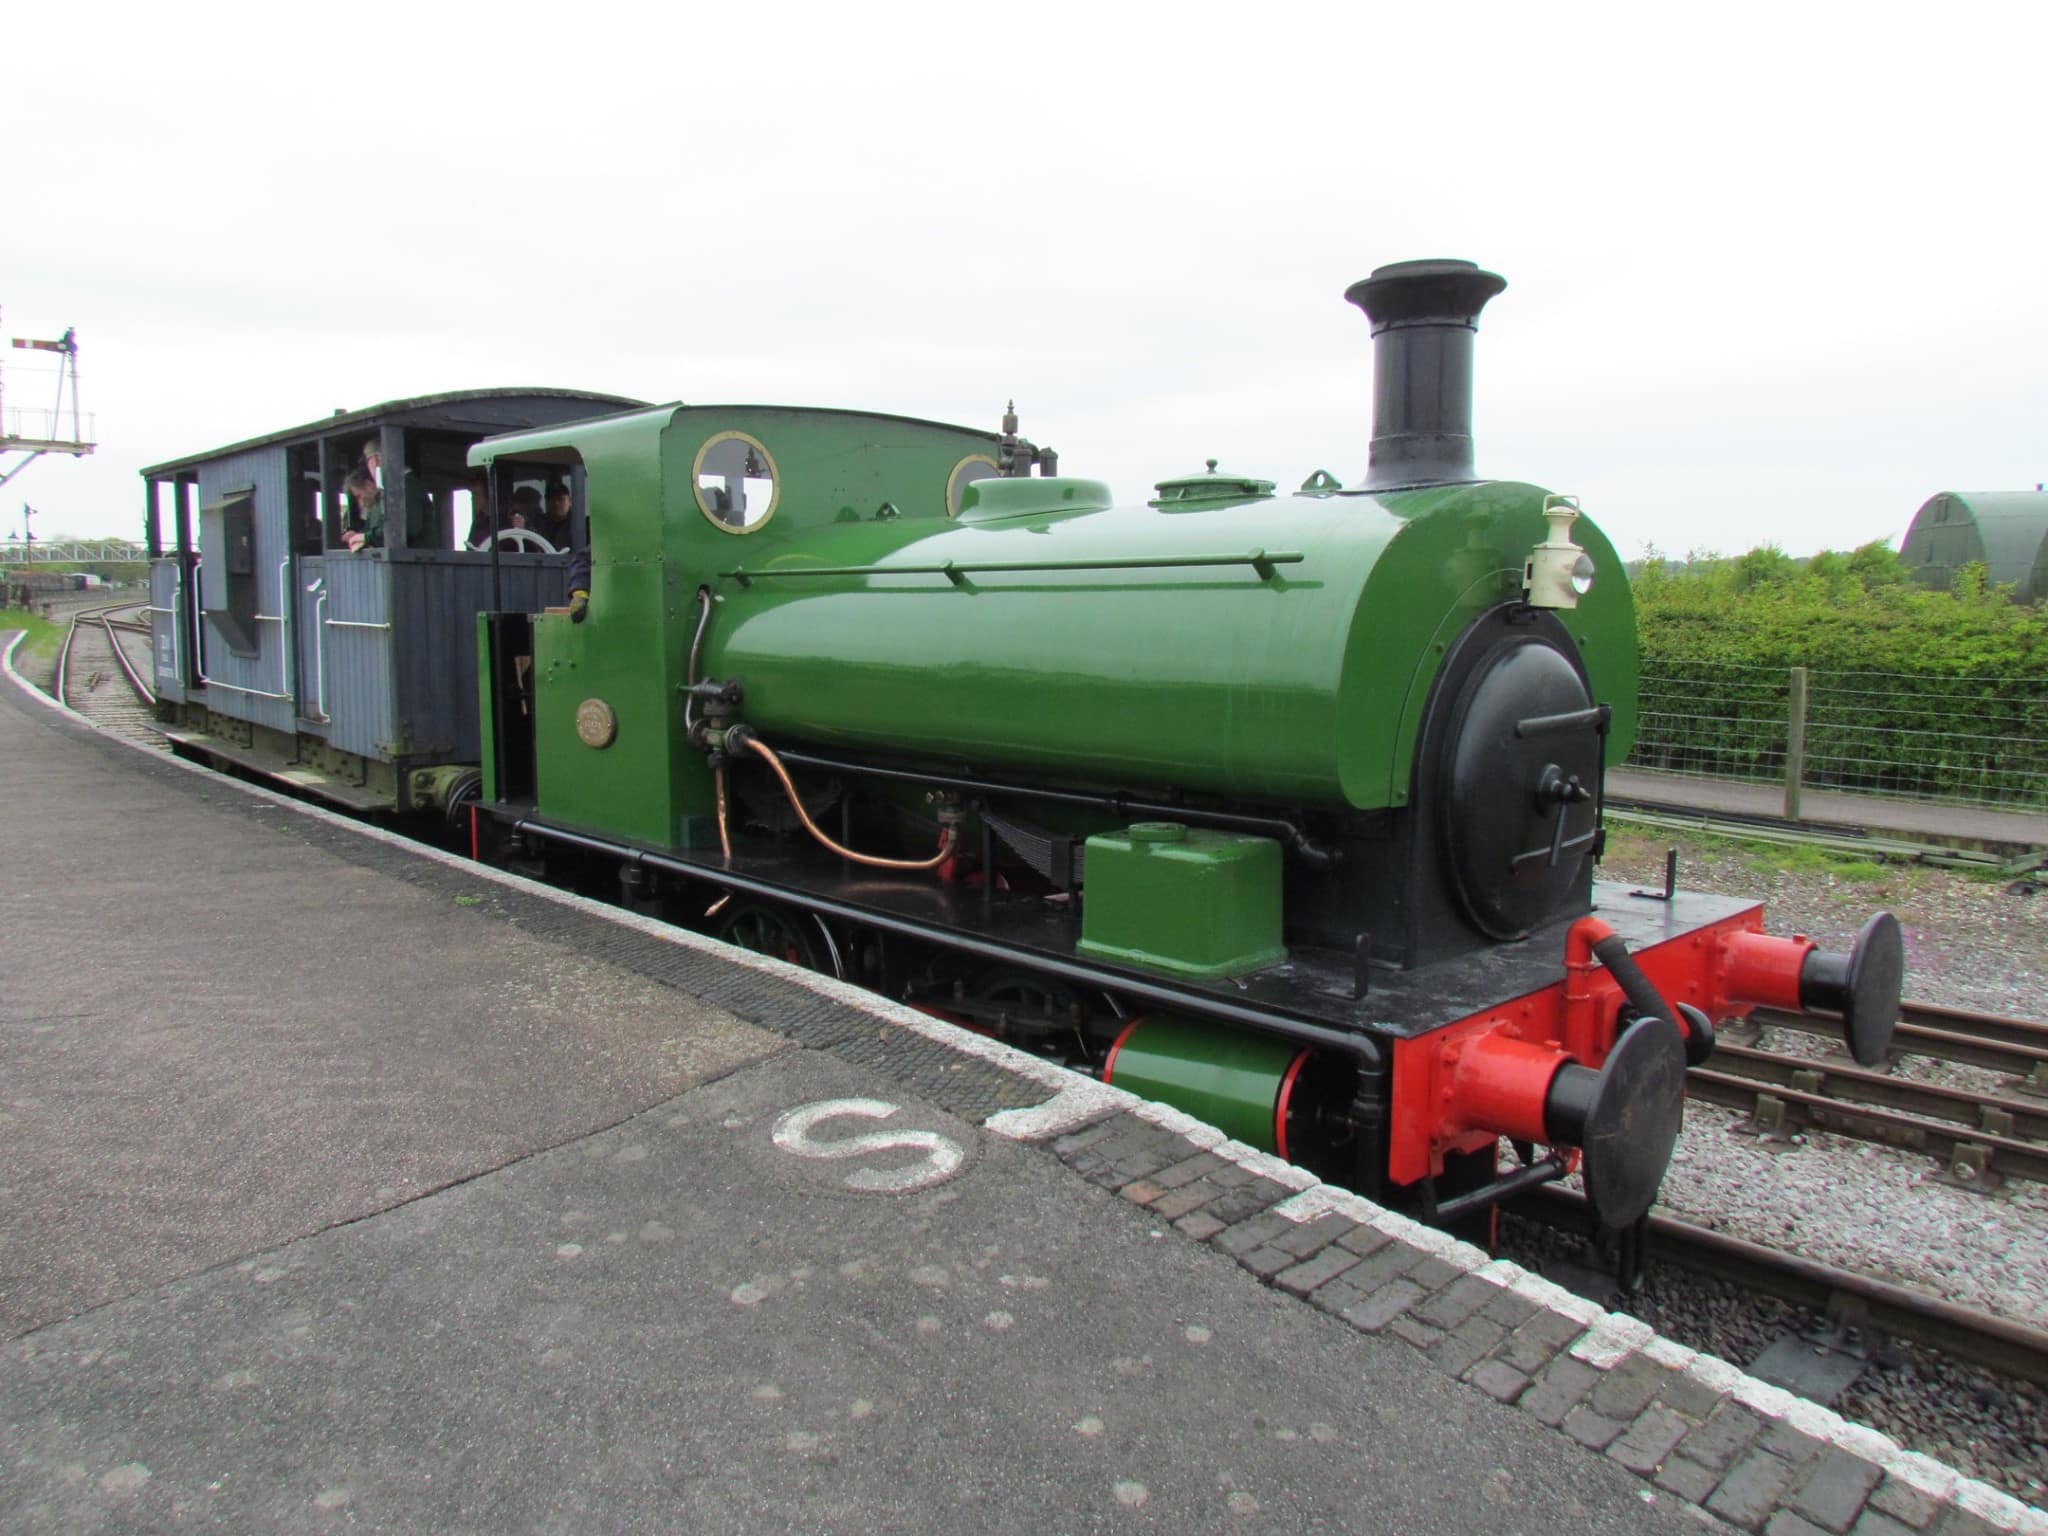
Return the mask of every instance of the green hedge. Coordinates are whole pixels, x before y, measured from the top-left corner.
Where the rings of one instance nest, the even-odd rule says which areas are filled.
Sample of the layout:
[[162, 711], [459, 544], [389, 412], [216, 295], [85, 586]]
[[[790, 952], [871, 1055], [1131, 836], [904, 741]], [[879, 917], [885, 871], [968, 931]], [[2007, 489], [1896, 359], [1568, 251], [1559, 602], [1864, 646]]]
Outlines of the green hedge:
[[1949, 592], [1909, 586], [1892, 552], [1878, 544], [1850, 554], [1825, 554], [1802, 566], [1769, 547], [1732, 560], [1645, 563], [1634, 584], [1643, 656], [1645, 724], [1632, 761], [1647, 767], [1770, 778], [1783, 775], [1790, 668], [1804, 665], [1810, 672], [1806, 783], [1819, 787], [2048, 804], [2048, 611], [2013, 603], [2005, 589], [1987, 589], [1980, 566], [1965, 570]]

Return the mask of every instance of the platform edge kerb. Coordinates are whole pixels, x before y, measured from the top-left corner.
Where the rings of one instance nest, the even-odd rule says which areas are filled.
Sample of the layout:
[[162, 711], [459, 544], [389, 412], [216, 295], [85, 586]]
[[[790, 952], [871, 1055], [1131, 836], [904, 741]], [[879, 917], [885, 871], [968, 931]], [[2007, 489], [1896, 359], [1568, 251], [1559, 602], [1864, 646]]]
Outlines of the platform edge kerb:
[[1711, 1356], [1664, 1338], [1636, 1317], [1611, 1312], [1516, 1265], [1292, 1168], [1161, 1106], [1143, 1104], [1102, 1118], [1054, 1143], [1054, 1154], [1086, 1178], [1230, 1258], [1262, 1280], [1368, 1333], [1398, 1338], [1432, 1363], [1643, 1477], [1650, 1497], [1668, 1497], [1755, 1530], [1778, 1511], [1790, 1512], [1789, 1528], [1846, 1531], [1871, 1507], [1877, 1529], [1995, 1531], [2048, 1536], [2048, 1513]]
[[[365, 840], [789, 985], [1016, 1076], [1049, 1093], [1039, 1105], [998, 1110], [981, 1127], [1008, 1140], [1049, 1146], [1059, 1160], [1276, 1286], [1368, 1333], [1392, 1335], [1499, 1401], [1519, 1408], [1644, 1477], [1656, 1493], [1754, 1527], [1777, 1509], [1844, 1531], [1875, 1498], [1891, 1510], [1923, 1505], [1927, 1516], [1902, 1528], [1930, 1531], [1948, 1511], [2013, 1536], [2048, 1536], [2048, 1513], [1723, 1362], [1663, 1338], [1634, 1317], [1610, 1312], [1527, 1271], [1242, 1143], [1172, 1107], [1139, 1098], [853, 985], [419, 843], [119, 737], [36, 688], [13, 667], [20, 633], [0, 653], [0, 667], [22, 691], [66, 720], [161, 763]], [[1774, 1500], [1758, 1518], [1732, 1494], [1739, 1475], [1748, 1487], [1779, 1486]], [[1709, 1457], [1709, 1417], [1715, 1444], [1735, 1437], [1748, 1454]], [[1845, 1476], [1829, 1451], [1860, 1469]]]

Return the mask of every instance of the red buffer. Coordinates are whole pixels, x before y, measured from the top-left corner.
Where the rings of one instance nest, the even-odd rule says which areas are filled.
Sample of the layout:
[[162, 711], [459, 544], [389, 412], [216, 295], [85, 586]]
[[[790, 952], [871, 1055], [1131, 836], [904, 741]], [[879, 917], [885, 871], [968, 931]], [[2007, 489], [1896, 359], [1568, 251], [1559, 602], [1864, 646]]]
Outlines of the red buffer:
[[1395, 1045], [1388, 1176], [1398, 1186], [1440, 1176], [1450, 1154], [1484, 1153], [1501, 1138], [1577, 1150], [1593, 1206], [1607, 1226], [1623, 1226], [1645, 1214], [1659, 1187], [1682, 1121], [1685, 1066], [1705, 1060], [1713, 1045], [1712, 1019], [1740, 1017], [1756, 1006], [1838, 1014], [1852, 1053], [1866, 1066], [1882, 1060], [1897, 1021], [1904, 948], [1897, 922], [1888, 912], [1872, 917], [1847, 955], [1824, 951], [1802, 936], [1779, 938], [1761, 932], [1761, 909], [1751, 909], [1633, 954], [1600, 918], [1581, 918], [1567, 931], [1565, 979], [1549, 987]]

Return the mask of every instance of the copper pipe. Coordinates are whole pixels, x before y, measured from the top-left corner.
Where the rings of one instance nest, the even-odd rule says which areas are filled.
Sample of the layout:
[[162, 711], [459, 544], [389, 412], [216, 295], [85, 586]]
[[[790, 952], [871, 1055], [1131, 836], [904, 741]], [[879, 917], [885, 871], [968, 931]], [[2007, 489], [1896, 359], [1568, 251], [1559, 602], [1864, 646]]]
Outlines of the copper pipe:
[[955, 828], [948, 827], [943, 830], [939, 851], [929, 858], [921, 860], [893, 859], [861, 854], [843, 847], [820, 829], [809, 815], [787, 771], [775, 753], [765, 743], [750, 735], [744, 745], [765, 760], [780, 781], [790, 802], [804, 827], [821, 845], [843, 858], [865, 866], [884, 869], [918, 871], [935, 869], [952, 855], [956, 836]]

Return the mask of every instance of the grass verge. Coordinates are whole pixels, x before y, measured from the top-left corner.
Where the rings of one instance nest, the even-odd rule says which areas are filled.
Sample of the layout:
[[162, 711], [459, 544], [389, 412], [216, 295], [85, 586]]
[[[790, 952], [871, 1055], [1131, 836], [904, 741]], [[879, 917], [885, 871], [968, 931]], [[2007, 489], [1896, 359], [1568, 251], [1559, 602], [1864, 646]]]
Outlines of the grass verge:
[[[1672, 843], [1740, 858], [1748, 869], [1757, 874], [1789, 873], [1825, 876], [1844, 883], [1866, 885], [1895, 880], [1914, 865], [1885, 857], [1849, 854], [1811, 845], [1747, 840], [1718, 831], [1680, 834], [1640, 832], [1609, 827], [1608, 857], [1620, 863], [1651, 859]], [[1996, 870], [1967, 873], [1991, 879], [2000, 878]]]
[[0, 631], [15, 629], [24, 630], [26, 638], [15, 654], [15, 669], [40, 686], [47, 686], [68, 625], [47, 620], [31, 612], [0, 607]]

